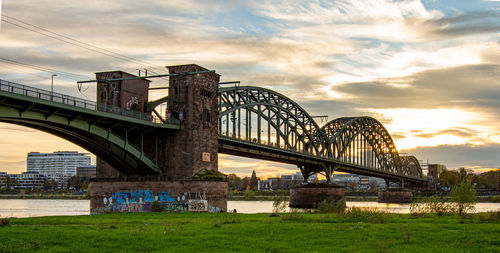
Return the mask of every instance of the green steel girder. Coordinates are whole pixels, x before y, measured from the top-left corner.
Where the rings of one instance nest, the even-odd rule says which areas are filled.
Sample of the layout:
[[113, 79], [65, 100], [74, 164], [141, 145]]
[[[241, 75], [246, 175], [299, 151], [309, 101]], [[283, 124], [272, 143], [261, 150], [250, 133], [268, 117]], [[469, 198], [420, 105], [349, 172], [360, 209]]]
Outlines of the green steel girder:
[[0, 98], [5, 98], [9, 101], [15, 101], [22, 102], [30, 104], [35, 104], [38, 106], [43, 106], [45, 107], [56, 108], [53, 110], [68, 111], [73, 115], [81, 113], [90, 116], [94, 118], [105, 118], [113, 121], [117, 121], [132, 124], [136, 124], [147, 127], [161, 128], [165, 129], [178, 130], [180, 129], [180, 125], [176, 124], [158, 124], [143, 120], [112, 113], [101, 111], [93, 110], [61, 103], [51, 101], [23, 95], [0, 90]]
[[159, 105], [163, 103], [168, 102], [169, 97], [167, 96], [161, 98], [147, 103], [146, 107], [146, 111], [151, 112]]
[[[114, 165], [117, 169], [123, 171], [126, 175], [127, 173], [146, 174], [156, 174], [161, 173], [156, 163], [144, 154], [140, 149], [129, 144], [127, 146], [127, 140], [118, 135], [114, 134], [109, 128], [104, 128], [91, 122], [80, 119], [68, 119], [67, 117], [55, 114], [47, 118], [44, 113], [32, 111], [25, 112], [20, 116], [18, 109], [10, 107], [4, 105], [0, 105], [0, 121], [31, 127], [56, 135], [83, 147], [103, 159], [107, 157], [110, 164]], [[119, 161], [118, 156], [124, 161]], [[115, 157], [115, 159], [109, 159], [111, 157]]]

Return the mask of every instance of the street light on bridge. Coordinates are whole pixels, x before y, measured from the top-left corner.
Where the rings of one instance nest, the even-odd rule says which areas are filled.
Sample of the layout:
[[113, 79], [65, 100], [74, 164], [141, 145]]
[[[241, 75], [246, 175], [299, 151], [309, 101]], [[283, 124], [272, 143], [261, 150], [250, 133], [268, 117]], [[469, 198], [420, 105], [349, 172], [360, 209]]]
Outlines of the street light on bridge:
[[52, 74], [51, 77], [51, 102], [53, 99], [53, 84], [54, 76], [57, 76], [57, 74]]

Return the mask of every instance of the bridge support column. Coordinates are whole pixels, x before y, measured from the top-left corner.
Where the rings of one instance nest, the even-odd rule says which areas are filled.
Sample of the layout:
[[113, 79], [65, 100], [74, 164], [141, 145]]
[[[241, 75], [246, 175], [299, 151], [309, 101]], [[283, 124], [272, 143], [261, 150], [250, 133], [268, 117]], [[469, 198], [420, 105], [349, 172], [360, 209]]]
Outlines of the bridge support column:
[[289, 206], [296, 208], [313, 208], [317, 207], [319, 203], [325, 200], [330, 201], [344, 201], [345, 188], [340, 186], [329, 184], [307, 184], [291, 188], [290, 193], [290, 202]]
[[380, 191], [378, 194], [378, 202], [381, 203], [411, 203], [413, 200], [413, 194], [411, 191], [403, 189], [390, 189], [392, 190]]
[[[154, 202], [158, 204], [168, 211], [225, 211], [227, 207], [227, 182], [221, 181], [203, 181], [216, 178], [223, 179], [222, 175], [218, 174], [218, 136], [217, 132], [218, 106], [218, 91], [219, 75], [197, 65], [192, 64], [168, 67], [169, 73], [178, 75], [170, 77], [169, 82], [168, 111], [172, 118], [178, 119], [180, 123], [179, 131], [163, 132], [157, 131], [154, 138], [144, 138], [144, 132], [129, 133], [133, 128], [125, 130], [125, 146], [132, 138], [139, 141], [141, 156], [145, 153], [143, 148], [150, 149], [149, 155], [153, 157], [158, 169], [156, 174], [135, 171], [128, 173], [117, 173], [121, 168], [113, 168], [100, 160], [97, 172], [97, 178], [92, 181], [90, 186], [91, 208], [91, 213], [112, 212], [132, 212], [151, 211]], [[148, 99], [148, 81], [137, 82], [125, 81], [109, 83], [105, 82], [99, 83], [99, 90], [98, 105], [109, 104], [128, 109], [127, 101], [139, 101], [136, 110], [144, 113]], [[110, 73], [99, 73], [97, 79], [104, 79], [124, 74], [121, 71]], [[185, 74], [194, 72], [206, 72], [195, 74]]]
[[298, 167], [300, 170], [302, 174], [304, 179], [304, 183], [308, 183], [309, 177], [313, 174], [314, 174], [310, 168], [305, 165], [298, 165]]
[[327, 181], [325, 181], [329, 184], [332, 183], [333, 174], [335, 170], [335, 167], [332, 165], [325, 165], [324, 168], [324, 170], [326, 178]]
[[394, 188], [389, 188], [389, 180], [385, 179], [387, 186], [386, 190], [384, 191], [379, 191], [378, 196], [378, 202], [381, 203], [411, 203], [413, 200], [413, 193], [409, 190], [404, 188], [404, 181], [402, 178], [400, 181], [400, 187]]

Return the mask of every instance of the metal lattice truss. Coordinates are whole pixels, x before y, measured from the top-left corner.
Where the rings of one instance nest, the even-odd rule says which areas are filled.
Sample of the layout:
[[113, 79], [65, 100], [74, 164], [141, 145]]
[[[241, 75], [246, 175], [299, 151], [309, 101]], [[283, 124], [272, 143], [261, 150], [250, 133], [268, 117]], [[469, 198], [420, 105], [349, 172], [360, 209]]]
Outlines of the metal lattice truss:
[[[312, 170], [307, 168], [317, 168], [327, 174], [328, 179], [336, 168], [353, 167], [360, 174], [365, 171], [370, 175], [388, 176], [394, 178], [405, 178], [422, 179], [422, 171], [418, 160], [412, 156], [400, 156], [389, 133], [381, 123], [372, 117], [349, 117], [335, 119], [320, 127], [315, 121], [305, 110], [292, 100], [281, 94], [268, 89], [248, 86], [240, 87], [219, 88], [219, 140], [225, 140], [232, 139], [243, 145], [252, 145], [253, 149], [266, 147], [275, 151], [280, 150], [286, 153], [277, 161], [292, 162], [298, 164], [303, 173], [310, 174]], [[288, 161], [283, 156], [299, 157], [298, 153], [314, 162], [308, 163], [298, 159]], [[265, 148], [258, 152], [264, 156]], [[322, 165], [318, 166], [318, 160]]]

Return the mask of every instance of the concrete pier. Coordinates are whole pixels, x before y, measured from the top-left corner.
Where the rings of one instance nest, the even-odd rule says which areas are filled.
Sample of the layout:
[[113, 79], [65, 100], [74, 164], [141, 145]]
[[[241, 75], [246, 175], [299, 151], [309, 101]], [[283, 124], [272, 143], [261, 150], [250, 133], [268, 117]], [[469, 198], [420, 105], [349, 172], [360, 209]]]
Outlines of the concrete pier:
[[413, 195], [411, 191], [403, 189], [388, 189], [390, 190], [383, 191], [379, 191], [378, 196], [378, 202], [381, 203], [411, 203], [413, 200]]
[[289, 206], [296, 208], [313, 208], [317, 207], [319, 203], [325, 200], [332, 201], [340, 201], [344, 199], [345, 191], [345, 187], [329, 184], [308, 184], [294, 187], [290, 189], [290, 202]]

